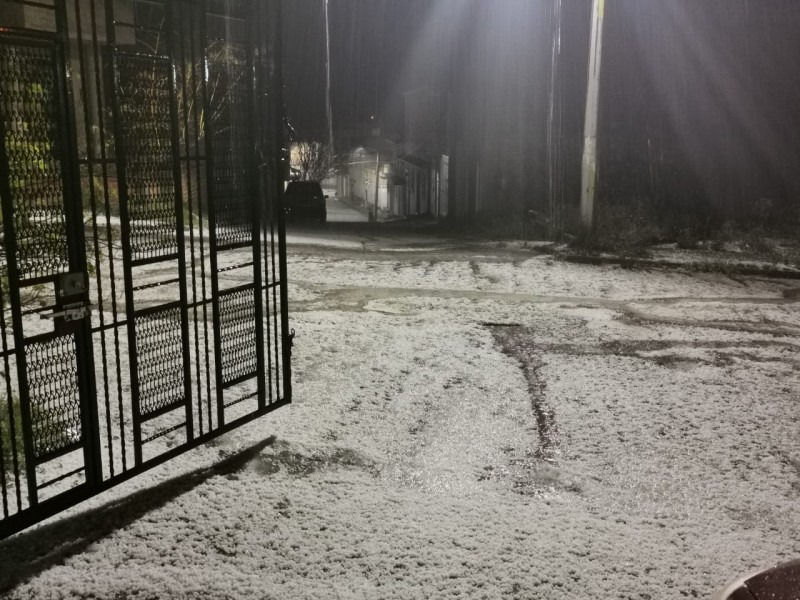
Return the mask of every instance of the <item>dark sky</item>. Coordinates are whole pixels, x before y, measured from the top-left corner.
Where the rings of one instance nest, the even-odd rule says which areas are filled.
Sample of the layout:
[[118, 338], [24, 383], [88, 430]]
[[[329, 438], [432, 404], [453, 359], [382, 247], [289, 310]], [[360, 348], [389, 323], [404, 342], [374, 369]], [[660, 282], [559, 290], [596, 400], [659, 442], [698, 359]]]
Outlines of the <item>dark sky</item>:
[[[697, 195], [732, 204], [737, 197], [743, 207], [762, 198], [794, 199], [800, 189], [800, 128], [798, 118], [800, 107], [800, 0], [607, 0], [601, 95], [600, 135], [603, 167], [600, 194], [618, 198], [620, 188], [635, 196], [684, 197], [693, 204]], [[505, 151], [515, 139], [527, 162], [544, 147], [549, 103], [552, 28], [549, 18], [555, 0], [330, 0], [334, 126], [337, 134], [375, 115], [389, 135], [402, 132], [402, 94], [432, 81], [440, 87], [448, 85], [446, 59], [439, 60], [452, 46], [469, 48], [461, 95], [468, 97], [469, 118], [456, 126], [477, 132], [472, 145], [507, 163]], [[300, 137], [325, 140], [325, 58], [323, 0], [285, 0], [286, 108]], [[591, 0], [563, 0], [562, 52], [559, 69], [564, 125], [560, 138], [565, 164], [580, 165]], [[673, 181], [686, 181], [685, 190], [669, 187]]]
[[[373, 115], [389, 129], [397, 129], [402, 118], [401, 96], [405, 86], [401, 76], [406, 55], [413, 42], [417, 25], [424, 20], [429, 0], [330, 0], [331, 62], [334, 120], [336, 131], [367, 121]], [[286, 96], [287, 111], [299, 136], [325, 139], [325, 49], [323, 0], [291, 0], [284, 3], [285, 32], [284, 37]]]

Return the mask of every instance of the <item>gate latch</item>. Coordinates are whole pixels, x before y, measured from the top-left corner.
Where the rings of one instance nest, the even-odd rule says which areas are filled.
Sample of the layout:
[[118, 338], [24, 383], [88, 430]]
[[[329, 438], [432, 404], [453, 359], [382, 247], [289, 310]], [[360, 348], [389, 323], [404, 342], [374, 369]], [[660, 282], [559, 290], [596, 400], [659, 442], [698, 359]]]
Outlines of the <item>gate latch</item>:
[[63, 311], [40, 315], [42, 319], [53, 319], [63, 317], [65, 322], [70, 322], [80, 320], [91, 314], [93, 306], [80, 303], [68, 304], [64, 305]]

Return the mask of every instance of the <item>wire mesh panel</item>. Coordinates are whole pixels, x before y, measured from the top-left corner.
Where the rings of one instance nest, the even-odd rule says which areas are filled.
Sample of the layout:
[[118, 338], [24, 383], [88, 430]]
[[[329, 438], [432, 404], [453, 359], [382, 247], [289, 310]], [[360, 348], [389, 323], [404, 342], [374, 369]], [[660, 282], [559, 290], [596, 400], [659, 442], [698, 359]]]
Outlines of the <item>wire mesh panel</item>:
[[56, 75], [57, 62], [56, 47], [52, 44], [43, 44], [6, 38], [0, 40], [0, 101], [2, 108], [10, 208], [4, 215], [12, 223], [16, 242], [16, 258], [20, 281], [34, 280], [69, 270], [65, 220], [64, 197], [58, 128], [59, 94]]
[[242, 288], [226, 291], [220, 295], [220, 327], [222, 384], [228, 386], [258, 376], [258, 367], [256, 331], [256, 313], [254, 299], [254, 290], [252, 286], [247, 286]]
[[178, 257], [180, 203], [175, 181], [173, 135], [174, 120], [170, 112], [172, 97], [171, 61], [166, 57], [120, 53], [116, 57], [115, 71], [118, 113], [116, 119], [119, 128], [118, 143], [118, 155], [122, 157], [125, 183], [123, 213], [129, 229], [127, 239], [133, 264]]
[[76, 355], [75, 340], [73, 334], [31, 342], [26, 345], [26, 362], [28, 370], [28, 383], [30, 403], [31, 423], [34, 457], [38, 461], [81, 447], [82, 437], [81, 400]]
[[185, 383], [183, 341], [181, 333], [181, 310], [180, 305], [165, 309], [159, 308], [136, 317], [136, 349], [138, 369], [138, 384], [139, 390], [138, 405], [140, 415], [145, 418], [154, 416], [184, 403], [185, 399]]
[[5, 536], [291, 401], [291, 336], [288, 326], [285, 251], [280, 178], [281, 134], [279, 0], [68, 0], [61, 2], [20, 0], [17, 10], [0, 14], [0, 190], [4, 233], [0, 258], [0, 334], [3, 380], [0, 389], [0, 537]]
[[214, 87], [209, 103], [212, 118], [210, 135], [213, 160], [212, 179], [215, 205], [216, 241], [218, 250], [252, 245], [253, 233], [253, 204], [251, 200], [253, 190], [252, 155], [252, 78], [247, 78], [248, 60], [244, 45], [224, 40], [216, 40], [212, 45], [209, 67], [210, 80]]

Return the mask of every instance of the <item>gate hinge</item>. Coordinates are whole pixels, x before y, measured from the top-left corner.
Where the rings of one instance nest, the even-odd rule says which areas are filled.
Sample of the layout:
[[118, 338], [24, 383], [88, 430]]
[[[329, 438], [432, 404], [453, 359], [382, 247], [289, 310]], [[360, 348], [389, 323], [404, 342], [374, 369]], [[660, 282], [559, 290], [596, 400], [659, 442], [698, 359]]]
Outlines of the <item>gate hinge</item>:
[[63, 310], [59, 312], [55, 312], [48, 314], [42, 314], [41, 319], [53, 319], [63, 317], [65, 322], [70, 322], [80, 320], [91, 314], [93, 306], [80, 303], [70, 304], [64, 305]]

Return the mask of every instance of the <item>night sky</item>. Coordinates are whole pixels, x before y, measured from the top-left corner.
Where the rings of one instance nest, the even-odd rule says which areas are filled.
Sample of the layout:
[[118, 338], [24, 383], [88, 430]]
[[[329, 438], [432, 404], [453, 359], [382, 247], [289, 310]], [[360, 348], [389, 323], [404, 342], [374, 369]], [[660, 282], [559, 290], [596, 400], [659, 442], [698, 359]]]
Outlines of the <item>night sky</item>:
[[[671, 213], [708, 206], [745, 218], [763, 201], [791, 210], [800, 194], [800, 87], [800, 3], [796, 0], [668, 0], [607, 0], [600, 115], [600, 196], [610, 202], [647, 200]], [[388, 137], [402, 137], [402, 94], [427, 84], [466, 99], [463, 116], [451, 125], [464, 133], [465, 146], [483, 166], [495, 163], [498, 182], [508, 178], [503, 172], [516, 160], [521, 183], [509, 189], [512, 196], [541, 197], [546, 169], [547, 121], [550, 99], [553, 0], [330, 0], [334, 128], [338, 138], [374, 115]], [[325, 140], [325, 54], [323, 0], [293, 0], [285, 3], [286, 109], [300, 138]], [[556, 95], [562, 125], [558, 138], [569, 198], [575, 197], [579, 177], [591, 0], [561, 0], [563, 19]], [[448, 78], [447, 51], [462, 55], [462, 74]]]
[[[423, 21], [431, 0], [330, 0], [332, 94], [335, 129], [339, 132], [365, 122], [373, 115], [388, 130], [397, 133], [402, 121], [401, 93], [415, 83], [402, 81], [403, 65], [416, 34], [417, 24]], [[323, 0], [293, 0], [284, 4], [285, 31], [284, 36], [286, 95], [287, 112], [300, 137], [325, 138], [325, 49]]]

